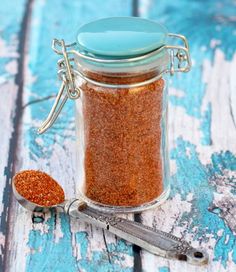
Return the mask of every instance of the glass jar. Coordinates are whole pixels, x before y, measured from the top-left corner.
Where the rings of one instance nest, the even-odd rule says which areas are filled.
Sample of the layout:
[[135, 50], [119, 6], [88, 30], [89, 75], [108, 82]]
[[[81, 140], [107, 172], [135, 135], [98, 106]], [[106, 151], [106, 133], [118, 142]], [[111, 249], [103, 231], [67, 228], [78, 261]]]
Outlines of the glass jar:
[[[168, 134], [167, 130], [168, 118], [168, 91], [167, 84], [169, 72], [172, 76], [176, 72], [188, 72], [191, 66], [187, 41], [184, 36], [168, 33], [164, 27], [155, 22], [135, 17], [117, 17], [102, 19], [92, 22], [81, 27], [78, 33], [77, 42], [71, 45], [65, 45], [64, 41], [54, 40], [53, 48], [56, 53], [63, 55], [63, 59], [59, 61], [59, 74], [63, 83], [51, 113], [38, 132], [42, 133], [53, 124], [67, 99], [76, 99], [76, 124], [77, 180], [80, 187], [80, 196], [89, 205], [102, 211], [111, 212], [138, 212], [162, 203], [168, 197], [170, 190], [170, 176], [168, 152]], [[184, 45], [168, 45], [167, 40], [173, 38]]]

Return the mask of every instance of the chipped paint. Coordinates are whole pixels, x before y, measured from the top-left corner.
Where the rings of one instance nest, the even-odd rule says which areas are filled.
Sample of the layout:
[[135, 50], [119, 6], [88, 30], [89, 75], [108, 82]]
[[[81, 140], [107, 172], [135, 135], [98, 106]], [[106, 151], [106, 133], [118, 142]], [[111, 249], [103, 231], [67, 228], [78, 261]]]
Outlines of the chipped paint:
[[170, 272], [170, 269], [168, 267], [162, 266], [164, 267], [160, 267], [158, 271], [159, 272]]
[[[183, 200], [185, 198], [187, 193], [192, 192], [194, 196], [192, 202], [191, 200], [192, 206], [190, 213], [186, 213], [182, 214], [180, 222], [185, 222], [187, 218], [191, 218], [188, 228], [188, 232], [194, 231], [193, 230], [196, 225], [198, 230], [194, 232], [194, 239], [200, 239], [207, 240], [206, 233], [214, 236], [215, 243], [214, 248], [214, 260], [220, 261], [225, 268], [232, 253], [232, 261], [236, 263], [235, 255], [236, 249], [236, 239], [233, 233], [230, 225], [228, 225], [226, 220], [222, 220], [223, 215], [226, 211], [219, 207], [220, 211], [219, 213], [212, 213], [210, 208], [214, 200], [214, 194], [218, 188], [211, 182], [209, 184], [209, 180], [214, 179], [216, 174], [219, 175], [224, 175], [223, 169], [228, 170], [235, 170], [236, 166], [236, 157], [229, 151], [218, 153], [212, 155], [212, 162], [206, 166], [202, 165], [199, 159], [194, 145], [179, 138], [177, 141], [177, 147], [171, 151], [171, 157], [176, 160], [177, 167], [177, 171], [174, 177], [175, 186], [173, 187], [172, 194], [174, 195], [177, 193], [181, 194]], [[227, 213], [229, 214], [233, 213], [234, 206], [230, 204], [230, 200], [227, 204]], [[224, 230], [221, 236], [217, 236], [219, 231]], [[191, 151], [187, 156], [187, 149]], [[228, 240], [226, 244], [227, 235], [229, 236]], [[236, 224], [232, 227], [236, 229]]]
[[[49, 172], [64, 186], [67, 197], [75, 196], [76, 181], [74, 179], [75, 164], [73, 102], [69, 101], [55, 126], [46, 134], [42, 136], [36, 135], [36, 129], [47, 115], [53, 103], [52, 95], [55, 96], [59, 86], [56, 74], [56, 62], [59, 58], [52, 51], [50, 47], [52, 39], [56, 37], [63, 38], [68, 42], [73, 41], [78, 27], [87, 21], [107, 15], [113, 16], [118, 15], [130, 15], [131, 1], [126, 1], [125, 3], [108, 1], [103, 5], [103, 9], [95, 8], [101, 4], [101, 0], [97, 0], [92, 3], [73, 1], [66, 3], [62, 1], [43, 1], [36, 0], [33, 4], [32, 14], [33, 26], [30, 30], [29, 37], [27, 63], [25, 70], [24, 114], [23, 119], [21, 151], [21, 167], [38, 168]], [[38, 222], [33, 224], [31, 228], [24, 229], [20, 226], [17, 226], [23, 234], [20, 239], [28, 235], [27, 242], [28, 247], [26, 265], [26, 271], [74, 271], [92, 271], [96, 267], [101, 267], [99, 271], [132, 271], [132, 246], [113, 238], [114, 242], [107, 242], [107, 249], [100, 235], [95, 234], [99, 242], [99, 247], [91, 248], [91, 231], [85, 241], [88, 245], [88, 253], [81, 245], [80, 235], [84, 234], [84, 225], [78, 227], [77, 232], [71, 232], [72, 227], [66, 217], [61, 215], [55, 220], [54, 216], [42, 220], [41, 217], [33, 218]], [[16, 249], [17, 255], [21, 255], [19, 244]], [[55, 11], [57, 5], [56, 16], [51, 16]], [[64, 16], [64, 12], [68, 12], [69, 16]], [[78, 13], [70, 11], [78, 9]], [[78, 225], [76, 221], [72, 223]], [[16, 225], [21, 223], [17, 221]], [[82, 17], [79, 12], [83, 13]]]
[[27, 259], [27, 271], [47, 272], [56, 271], [67, 272], [69, 267], [71, 272], [82, 271], [91, 272], [95, 271], [100, 272], [107, 271], [128, 272], [132, 272], [132, 267], [124, 267], [120, 261], [120, 259], [125, 258], [125, 254], [132, 256], [132, 247], [122, 240], [118, 240], [116, 244], [112, 243], [108, 243], [108, 249], [110, 253], [110, 261], [105, 249], [94, 249], [92, 252], [90, 257], [87, 256], [87, 252], [90, 244], [87, 232], [79, 232], [75, 233], [75, 239], [80, 248], [81, 257], [77, 260], [72, 251], [71, 243], [68, 243], [68, 239], [72, 239], [70, 228], [68, 222], [68, 218], [66, 215], [60, 214], [62, 236], [58, 238], [54, 237], [57, 232], [55, 228], [57, 224], [54, 219], [55, 214], [52, 214], [45, 223], [48, 227], [48, 232], [41, 232], [40, 229], [35, 229], [30, 232], [28, 245], [31, 253]]

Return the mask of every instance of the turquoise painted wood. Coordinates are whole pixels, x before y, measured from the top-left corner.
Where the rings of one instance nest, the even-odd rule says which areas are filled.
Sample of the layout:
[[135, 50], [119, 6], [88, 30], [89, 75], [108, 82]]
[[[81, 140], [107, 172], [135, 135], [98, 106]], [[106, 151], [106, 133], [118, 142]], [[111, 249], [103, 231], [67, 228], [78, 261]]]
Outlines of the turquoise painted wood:
[[[0, 89], [3, 98], [0, 103], [0, 140], [2, 144], [0, 158], [0, 168], [4, 182], [0, 184], [1, 208], [0, 242], [1, 248], [1, 271], [26, 271], [30, 272], [53, 271], [59, 272], [76, 271], [135, 271], [161, 272], [218, 271], [236, 271], [236, 200], [235, 196], [236, 156], [236, 35], [235, 4], [233, 0], [199, 1], [178, 0], [169, 2], [149, 0], [129, 1], [104, 1], [100, 0], [86, 1], [69, 1], [57, 0], [45, 1], [36, 0], [32, 1], [12, 1], [0, 7], [1, 20], [0, 45]], [[30, 168], [41, 169], [52, 174], [63, 186], [68, 197], [76, 196], [74, 137], [74, 120], [73, 101], [68, 103], [53, 128], [46, 135], [38, 136], [35, 131], [49, 111], [60, 83], [56, 79], [56, 57], [50, 47], [52, 38], [63, 38], [69, 43], [75, 40], [77, 30], [80, 25], [94, 19], [109, 16], [132, 16], [132, 5], [138, 2], [138, 15], [164, 24], [171, 32], [184, 34], [189, 38], [193, 65], [191, 73], [175, 76], [170, 84], [169, 135], [172, 175], [172, 190], [170, 199], [159, 208], [142, 213], [141, 218], [143, 223], [167, 231], [191, 241], [194, 246], [200, 246], [209, 252], [210, 260], [208, 267], [197, 268], [181, 262], [166, 260], [144, 251], [139, 252], [129, 244], [101, 230], [58, 214], [31, 214], [18, 206], [10, 195], [9, 179], [11, 174], [17, 170]], [[19, 59], [19, 51], [24, 57]]]
[[24, 0], [18, 0], [19, 8], [14, 10], [15, 3], [10, 1], [1, 5], [0, 12], [0, 97], [1, 95], [0, 104], [0, 171], [1, 175], [0, 182], [0, 272], [3, 267], [6, 259], [6, 252], [8, 248], [9, 223], [8, 218], [9, 212], [11, 205], [10, 199], [11, 191], [10, 180], [14, 166], [14, 159], [16, 144], [16, 137], [19, 120], [18, 115], [21, 102], [22, 85], [21, 83], [22, 75], [19, 69], [18, 64], [22, 62], [23, 57], [19, 54], [21, 50], [20, 43], [24, 38], [24, 31], [21, 31], [21, 27], [24, 23], [26, 3]]
[[[207, 269], [198, 271], [234, 271], [236, 267], [236, 222], [234, 214], [236, 207], [235, 188], [236, 152], [234, 141], [235, 132], [236, 102], [234, 92], [236, 91], [235, 78], [236, 37], [235, 33], [236, 25], [235, 14], [236, 6], [234, 1], [195, 1], [179, 0], [170, 2], [162, 1], [141, 1], [140, 15], [163, 23], [171, 32], [180, 33], [188, 37], [193, 63], [192, 71], [185, 75], [180, 75], [174, 78], [170, 88], [170, 156], [174, 164], [171, 197], [168, 203], [161, 208], [166, 210], [165, 215], [171, 217], [161, 221], [165, 229], [186, 238], [194, 240], [197, 246], [203, 246], [210, 254], [211, 261]], [[160, 209], [153, 212], [143, 213], [143, 221], [158, 227]], [[176, 267], [176, 263], [164, 261], [160, 271], [191, 271], [191, 267]], [[146, 271], [160, 265], [160, 259], [156, 257], [152, 267], [146, 260], [148, 254], [143, 255], [143, 267]]]
[[[22, 121], [17, 159], [19, 163], [16, 163], [15, 170], [30, 168], [38, 168], [51, 173], [63, 185], [68, 198], [76, 196], [76, 185], [74, 179], [75, 163], [74, 152], [74, 117], [73, 103], [68, 103], [59, 121], [50, 132], [41, 137], [36, 134], [37, 128], [46, 116], [50, 109], [55, 95], [58, 89], [57, 68], [57, 62], [58, 58], [51, 49], [52, 38], [64, 38], [67, 43], [75, 41], [77, 31], [80, 25], [94, 19], [106, 16], [126, 16], [131, 15], [131, 1], [122, 2], [104, 1], [39, 1], [31, 1], [30, 13], [31, 17], [28, 23], [28, 42], [25, 46], [26, 60], [23, 67], [25, 80], [24, 85]], [[132, 271], [133, 261], [133, 254], [132, 245], [129, 245], [113, 236], [77, 221], [72, 221], [64, 215], [50, 214], [52, 215], [30, 214], [14, 203], [11, 220], [14, 222], [9, 231], [14, 242], [14, 252], [9, 253], [7, 265], [11, 271], [125, 271]]]

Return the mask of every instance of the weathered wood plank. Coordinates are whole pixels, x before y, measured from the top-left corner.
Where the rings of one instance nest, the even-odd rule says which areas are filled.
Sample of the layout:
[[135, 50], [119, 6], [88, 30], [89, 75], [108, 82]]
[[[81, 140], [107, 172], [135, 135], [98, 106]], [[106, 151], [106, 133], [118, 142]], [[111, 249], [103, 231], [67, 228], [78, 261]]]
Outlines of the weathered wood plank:
[[236, 40], [235, 33], [236, 21], [234, 16], [235, 6], [234, 1], [206, 1], [202, 2], [181, 0], [169, 2], [140, 0], [139, 15], [156, 20], [166, 25], [171, 32], [182, 33], [188, 37], [193, 61], [193, 69], [189, 74], [176, 76], [170, 87], [170, 114], [169, 134], [173, 176], [171, 197], [165, 204], [155, 210], [142, 213], [142, 221], [146, 224], [171, 232], [192, 242], [193, 246], [200, 246], [208, 251], [210, 255], [209, 267], [197, 268], [179, 262], [164, 260], [146, 252], [142, 252], [142, 264], [144, 271], [236, 271], [236, 242], [235, 238], [236, 222], [233, 215], [235, 211], [235, 195], [236, 145], [235, 140], [236, 134], [235, 117], [236, 107], [235, 98]]
[[[50, 47], [52, 38], [63, 38], [69, 43], [75, 40], [76, 31], [81, 24], [99, 17], [110, 16], [131, 15], [131, 1], [103, 1], [99, 0], [93, 1], [44, 1], [34, 0], [32, 4], [32, 12], [26, 60], [23, 66], [25, 79], [23, 102], [23, 117], [19, 143], [16, 170], [30, 168], [36, 168], [48, 172], [60, 182], [64, 188], [67, 197], [74, 197], [76, 193], [76, 182], [74, 173], [76, 169], [75, 160], [73, 103], [69, 102], [63, 111], [60, 118], [51, 131], [43, 136], [36, 135], [36, 129], [46, 116], [50, 109], [53, 101], [52, 95], [56, 94], [58, 87], [56, 72], [56, 62], [58, 58], [52, 51]], [[10, 218], [11, 223], [9, 245], [8, 271], [127, 271], [132, 271], [133, 257], [132, 246], [99, 229], [95, 229], [91, 226], [68, 218], [63, 215], [54, 214], [48, 215], [34, 214], [32, 218], [30, 213], [24, 210], [13, 201]]]
[[22, 49], [20, 45], [21, 42], [24, 38], [24, 19], [26, 16], [26, 1], [22, 0], [18, 1], [18, 7], [16, 10], [13, 2], [9, 1], [1, 5], [0, 12], [1, 23], [0, 26], [0, 92], [1, 96], [0, 105], [0, 139], [1, 147], [0, 170], [1, 175], [0, 190], [0, 270], [4, 268], [6, 251], [6, 240], [8, 236], [8, 218], [11, 186], [10, 185], [10, 179], [12, 175], [14, 158], [16, 149], [17, 139], [17, 129], [19, 121], [19, 113], [21, 105], [22, 90], [21, 71], [18, 69], [19, 65], [22, 61]]

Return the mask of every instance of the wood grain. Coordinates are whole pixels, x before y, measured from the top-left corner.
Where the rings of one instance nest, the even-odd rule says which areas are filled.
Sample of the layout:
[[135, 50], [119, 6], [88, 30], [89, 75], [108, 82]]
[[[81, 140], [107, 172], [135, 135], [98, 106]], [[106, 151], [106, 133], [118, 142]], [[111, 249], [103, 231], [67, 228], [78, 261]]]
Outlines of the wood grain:
[[[99, 8], [101, 1], [86, 2], [82, 1], [31, 1], [31, 18], [29, 25], [25, 61], [22, 66], [24, 73], [23, 114], [20, 130], [18, 150], [16, 165], [16, 171], [20, 169], [40, 169], [49, 173], [61, 183], [68, 198], [75, 196], [77, 187], [74, 179], [75, 165], [74, 126], [74, 111], [72, 102], [67, 105], [60, 118], [51, 131], [43, 136], [38, 136], [35, 131], [49, 111], [58, 88], [58, 83], [56, 75], [56, 62], [58, 58], [52, 51], [50, 47], [52, 39], [62, 37], [69, 43], [75, 40], [76, 31], [81, 24], [93, 19], [106, 16], [131, 15], [131, 0], [125, 3], [108, 1]], [[19, 207], [13, 200], [9, 222], [9, 232], [11, 237], [8, 241], [7, 271], [115, 271], [129, 271], [133, 263], [132, 245], [129, 245], [113, 236], [82, 222], [70, 220], [67, 216], [60, 214], [32, 214]]]
[[1, 131], [0, 136], [1, 149], [0, 172], [2, 173], [0, 185], [0, 215], [0, 269], [4, 269], [5, 265], [5, 259], [7, 247], [8, 229], [8, 221], [10, 201], [10, 194], [11, 190], [10, 181], [13, 171], [17, 140], [17, 132], [19, 124], [22, 94], [22, 75], [19, 66], [23, 62], [22, 48], [21, 44], [24, 43], [25, 36], [24, 34], [23, 27], [27, 19], [27, 6], [25, 1], [19, 1], [19, 6], [17, 10], [13, 10], [14, 3], [9, 2], [3, 5], [0, 10], [1, 25], [0, 38], [0, 92], [1, 96], [0, 105], [0, 127]]
[[236, 223], [233, 216], [235, 209], [235, 185], [236, 155], [235, 136], [236, 131], [235, 122], [235, 112], [236, 108], [235, 95], [236, 42], [235, 31], [236, 22], [233, 12], [236, 4], [232, 1], [207, 1], [203, 2], [181, 0], [169, 3], [162, 1], [149, 1], [141, 0], [140, 4], [139, 15], [145, 17], [159, 21], [167, 26], [170, 32], [181, 33], [189, 39], [193, 66], [191, 72], [185, 75], [176, 75], [170, 86], [169, 129], [169, 141], [173, 176], [172, 181], [172, 191], [170, 199], [158, 209], [142, 213], [142, 222], [149, 225], [171, 232], [192, 242], [194, 246], [204, 248], [210, 255], [209, 267], [197, 268], [178, 262], [165, 260], [145, 252], [142, 253], [142, 267], [146, 271], [236, 271], [236, 241], [235, 235]]

